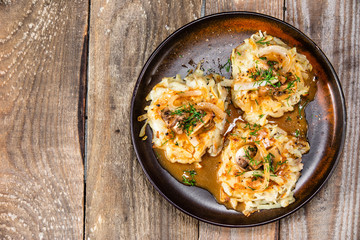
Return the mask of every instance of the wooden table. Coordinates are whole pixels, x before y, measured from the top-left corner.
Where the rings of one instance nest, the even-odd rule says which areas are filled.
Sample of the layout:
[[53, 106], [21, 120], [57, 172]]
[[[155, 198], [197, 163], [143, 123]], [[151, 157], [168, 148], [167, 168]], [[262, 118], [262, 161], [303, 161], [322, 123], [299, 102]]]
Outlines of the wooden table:
[[[360, 4], [358, 0], [323, 0], [319, 1], [303, 0], [191, 0], [187, 1], [163, 0], [106, 0], [99, 1], [67, 0], [0, 0], [0, 239], [221, 239], [360, 239], [360, 169], [359, 164], [360, 112]], [[327, 55], [339, 75], [346, 99], [348, 118], [347, 139], [343, 154], [339, 164], [329, 181], [313, 200], [294, 214], [279, 221], [259, 227], [240, 229], [218, 227], [201, 222], [182, 213], [160, 196], [146, 178], [135, 156], [130, 138], [129, 119], [130, 100], [137, 77], [146, 60], [159, 43], [179, 27], [201, 16], [219, 12], [241, 10], [261, 12], [281, 19], [300, 29], [315, 41]]]

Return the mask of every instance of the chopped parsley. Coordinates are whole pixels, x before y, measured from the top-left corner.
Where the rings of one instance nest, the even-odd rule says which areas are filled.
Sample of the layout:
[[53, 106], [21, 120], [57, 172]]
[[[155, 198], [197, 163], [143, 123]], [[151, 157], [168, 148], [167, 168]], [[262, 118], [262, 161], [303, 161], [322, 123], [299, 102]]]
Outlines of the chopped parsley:
[[251, 129], [250, 135], [255, 136], [259, 135], [258, 134], [257, 132], [261, 129], [261, 125], [255, 123], [252, 127], [249, 123], [247, 123], [244, 128], [247, 128], [248, 127], [250, 131]]
[[[196, 184], [195, 175], [197, 174], [195, 170], [190, 170], [188, 171], [184, 171], [184, 174], [182, 175], [183, 181], [183, 183], [189, 185], [194, 186]], [[190, 175], [189, 177], [187, 174], [187, 173]]]
[[265, 37], [263, 37], [259, 40], [255, 42], [262, 45], [266, 45], [270, 43], [270, 39], [269, 41], [265, 41]]
[[275, 168], [276, 170], [277, 168], [277, 167], [282, 165], [288, 162], [287, 161], [287, 160], [283, 161], [280, 161], [276, 163]]
[[269, 163], [269, 171], [275, 172], [273, 167], [271, 163], [272, 163], [272, 159], [274, 158], [274, 155], [270, 153], [264, 158], [265, 162], [265, 163]]
[[[171, 138], [166, 140], [165, 142], [161, 144], [161, 146], [165, 145], [168, 141], [173, 140], [175, 138], [175, 134], [172, 130], [171, 132], [172, 136]], [[165, 134], [168, 135], [168, 133]], [[176, 145], [176, 144], [175, 143], [175, 145]]]
[[238, 172], [235, 174], [235, 178], [236, 177], [240, 176], [246, 173], [245, 171], [243, 172]]
[[255, 80], [254, 85], [254, 86], [259, 85], [259, 86], [264, 83], [266, 84], [264, 85], [270, 85], [274, 87], [278, 87], [275, 85], [270, 81], [275, 80], [276, 80], [276, 77], [274, 76], [272, 67], [271, 67], [268, 69], [261, 69], [256, 66], [256, 71], [252, 73], [251, 74], [249, 77]]
[[229, 72], [230, 70], [231, 65], [231, 61], [229, 58], [226, 63], [220, 67], [220, 69], [225, 68], [226, 72]]
[[304, 109], [307, 104], [309, 100], [305, 100], [307, 101], [302, 105], [300, 103], [298, 107], [300, 119], [302, 119], [302, 114], [301, 113], [303, 109]]
[[267, 64], [271, 67], [272, 67], [277, 64], [279, 63], [275, 61], [267, 61]]
[[296, 76], [296, 79], [292, 81], [288, 82], [287, 87], [285, 90], [290, 90], [291, 93], [293, 86], [294, 88], [295, 82], [300, 82], [300, 78]]
[[204, 112], [198, 112], [192, 104], [189, 104], [187, 108], [184, 104], [184, 106], [178, 108], [170, 113], [172, 115], [179, 115], [181, 116], [184, 115], [188, 116], [181, 120], [177, 123], [179, 127], [185, 131], [188, 136], [192, 133], [193, 129], [197, 124], [199, 122], [203, 122], [202, 118], [207, 114]]
[[253, 172], [252, 176], [256, 177], [255, 178], [261, 177], [264, 175], [262, 174], [257, 172]]
[[286, 121], [289, 122], [287, 121], [292, 121], [291, 117], [289, 116], [288, 116], [285, 121]]
[[297, 129], [295, 132], [295, 137], [299, 137], [300, 133], [299, 129], [298, 131]]

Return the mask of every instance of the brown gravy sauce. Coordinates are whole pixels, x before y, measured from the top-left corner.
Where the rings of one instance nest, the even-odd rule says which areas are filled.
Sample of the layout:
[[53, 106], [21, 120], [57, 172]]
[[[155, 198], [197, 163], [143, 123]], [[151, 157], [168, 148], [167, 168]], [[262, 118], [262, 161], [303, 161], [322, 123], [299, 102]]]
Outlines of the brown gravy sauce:
[[[160, 149], [154, 148], [159, 162], [162, 166], [165, 169], [180, 182], [183, 182], [183, 175], [185, 171], [195, 170], [196, 174], [194, 178], [196, 182], [195, 186], [203, 188], [209, 191], [214, 197], [220, 203], [231, 209], [230, 203], [224, 203], [220, 202], [220, 185], [217, 179], [217, 173], [218, 167], [221, 161], [221, 152], [217, 157], [212, 157], [207, 153], [202, 157], [201, 168], [196, 168], [194, 164], [188, 164], [172, 163], [166, 159], [164, 152]], [[297, 136], [306, 140], [307, 124], [305, 114], [305, 105], [314, 99], [317, 88], [316, 81], [317, 83], [317, 77], [310, 73], [309, 79], [306, 83], [310, 88], [308, 96], [303, 96], [298, 104], [294, 107], [294, 111], [285, 113], [281, 118], [268, 118], [270, 124], [277, 124], [290, 135]], [[242, 121], [242, 111], [234, 107], [234, 104], [229, 104], [228, 109], [230, 110], [225, 127], [225, 134], [229, 132], [234, 125], [236, 121]], [[242, 206], [240, 205], [236, 210], [241, 211]]]

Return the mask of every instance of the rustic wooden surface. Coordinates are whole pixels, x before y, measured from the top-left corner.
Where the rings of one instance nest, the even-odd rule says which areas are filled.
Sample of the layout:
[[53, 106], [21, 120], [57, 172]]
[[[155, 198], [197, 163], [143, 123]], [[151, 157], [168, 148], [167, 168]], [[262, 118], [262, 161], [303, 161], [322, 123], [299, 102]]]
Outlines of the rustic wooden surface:
[[[360, 239], [360, 176], [359, 172], [360, 80], [360, 3], [356, 0], [341, 1], [279, 0], [205, 0], [177, 1], [168, 0], [148, 1], [137, 0], [69, 1], [36, 0], [32, 1], [0, 0], [0, 239], [228, 239]], [[348, 117], [347, 140], [340, 163], [330, 180], [312, 201], [293, 215], [277, 222], [259, 227], [240, 229], [223, 228], [200, 222], [180, 212], [159, 195], [144, 175], [136, 159], [131, 143], [129, 125], [129, 112], [131, 95], [138, 75], [145, 62], [157, 45], [176, 29], [204, 14], [234, 10], [256, 11], [282, 19], [303, 31], [319, 45], [332, 63], [339, 76], [346, 98]], [[86, 185], [83, 180], [85, 169]]]
[[360, 104], [360, 28], [360, 4], [358, 0], [348, 1], [338, 1], [287, 1], [287, 10], [285, 14], [285, 20], [301, 30], [316, 42], [325, 53], [331, 62], [339, 76], [346, 100], [348, 120], [347, 137], [342, 157], [333, 175], [325, 186], [311, 202], [291, 216], [280, 221], [280, 239], [356, 239], [360, 239], [360, 176], [359, 172], [360, 140], [359, 128], [360, 124], [359, 114]]
[[198, 236], [198, 221], [178, 211], [156, 192], [144, 175], [141, 168], [136, 159], [132, 146], [130, 135], [130, 101], [137, 77], [142, 67], [152, 52], [169, 34], [186, 23], [200, 16], [201, 1], [144, 1], [140, 0], [136, 1], [122, 1], [94, 2], [91, 6], [89, 54], [88, 128], [86, 204], [86, 239], [194, 239]]
[[79, 100], [81, 93], [80, 85], [81, 77], [81, 60], [87, 27], [88, 7], [87, 1], [18, 1], [2, 0], [0, 4], [0, 239], [81, 239], [83, 235], [83, 198], [84, 186], [83, 179], [84, 171], [80, 148], [79, 117]]

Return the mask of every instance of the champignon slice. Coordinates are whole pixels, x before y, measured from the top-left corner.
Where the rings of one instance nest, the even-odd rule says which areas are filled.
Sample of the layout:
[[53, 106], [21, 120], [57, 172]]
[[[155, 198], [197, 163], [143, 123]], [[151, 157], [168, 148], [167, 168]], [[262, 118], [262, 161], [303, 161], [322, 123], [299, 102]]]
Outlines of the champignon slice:
[[166, 108], [162, 111], [161, 116], [168, 128], [170, 128], [177, 134], [181, 134], [183, 133], [183, 129], [181, 129], [178, 123], [182, 121], [186, 116], [186, 114], [180, 115], [175, 115], [171, 114], [171, 111], [167, 108]]
[[245, 171], [245, 170], [248, 165], [248, 160], [246, 156], [246, 154], [244, 150], [244, 148], [241, 148], [237, 151], [236, 156], [236, 162], [239, 168], [243, 171]]
[[[207, 126], [207, 129], [210, 129], [209, 126], [211, 123], [215, 115], [214, 113], [206, 113], [206, 114], [202, 119], [202, 121], [198, 121], [194, 127], [192, 133], [189, 135], [192, 136], [197, 135], [203, 127], [205, 130], [205, 126]], [[199, 112], [202, 113], [203, 113], [201, 109]]]
[[172, 115], [170, 110], [167, 108], [166, 108], [162, 110], [161, 115], [162, 118], [168, 127], [172, 127], [170, 125], [174, 124], [173, 123], [174, 116]]
[[255, 170], [261, 167], [262, 165], [262, 161], [258, 159], [258, 152], [256, 146], [252, 145], [245, 145], [238, 150], [235, 157], [236, 157], [236, 162], [240, 168], [244, 171], [245, 171], [246, 167], [249, 165], [251, 169]]
[[273, 92], [273, 96], [278, 100], [280, 100], [278, 101], [284, 100], [290, 97], [290, 95], [291, 97], [290, 92], [292, 92], [287, 90], [287, 85], [282, 85], [281, 87], [277, 89]]

